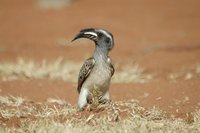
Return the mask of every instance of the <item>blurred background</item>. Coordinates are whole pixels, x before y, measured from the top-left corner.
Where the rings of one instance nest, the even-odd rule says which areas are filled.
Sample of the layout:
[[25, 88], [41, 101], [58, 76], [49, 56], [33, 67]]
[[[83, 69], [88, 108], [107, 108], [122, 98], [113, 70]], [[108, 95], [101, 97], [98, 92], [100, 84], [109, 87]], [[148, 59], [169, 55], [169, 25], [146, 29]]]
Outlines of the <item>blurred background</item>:
[[[123, 0], [125, 1], [117, 0], [49, 0], [0, 0], [0, 61], [5, 60], [11, 60], [19, 56], [37, 59], [53, 59], [61, 56], [68, 59], [81, 60], [89, 56], [94, 46], [89, 44], [93, 43], [84, 39], [74, 43], [80, 45], [71, 45], [70, 41], [79, 30], [88, 27], [98, 27], [107, 29], [113, 33], [115, 40], [115, 48], [111, 54], [116, 61], [138, 61], [142, 63], [147, 62], [145, 65], [159, 65], [164, 60], [176, 56], [186, 56], [187, 62], [195, 59], [197, 55], [199, 60], [200, 38], [200, 7], [199, 9], [200, 2], [197, 0], [187, 1], [189, 0], [162, 0], [164, 1], [156, 0]], [[177, 61], [168, 62], [164, 61], [164, 67], [168, 63], [176, 64], [181, 62]], [[166, 50], [180, 52], [175, 55], [171, 53], [166, 54]], [[184, 51], [199, 51], [196, 54], [192, 52], [185, 55]], [[149, 55], [158, 50], [159, 48], [159, 52], [153, 53], [149, 60]], [[153, 58], [160, 58], [158, 59], [153, 59], [154, 63], [148, 61]], [[180, 59], [181, 61], [185, 61], [186, 59]]]

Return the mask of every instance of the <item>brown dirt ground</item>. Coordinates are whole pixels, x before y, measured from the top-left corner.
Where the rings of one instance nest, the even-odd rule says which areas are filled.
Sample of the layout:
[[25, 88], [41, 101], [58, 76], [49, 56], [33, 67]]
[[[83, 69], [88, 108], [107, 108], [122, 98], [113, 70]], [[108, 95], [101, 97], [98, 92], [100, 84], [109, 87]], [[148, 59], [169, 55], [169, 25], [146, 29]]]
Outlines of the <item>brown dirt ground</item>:
[[[200, 63], [200, 42], [199, 38], [200, 32], [200, 10], [199, 6], [200, 2], [197, 0], [187, 1], [189, 0], [177, 0], [179, 1], [167, 0], [163, 1], [157, 0], [139, 0], [141, 1], [131, 0], [122, 1], [118, 0], [112, 0], [108, 1], [104, 0], [83, 0], [85, 1], [78, 0], [74, 1], [71, 6], [56, 10], [52, 9], [47, 10], [38, 8], [34, 0], [15, 0], [11, 1], [5, 0], [0, 0], [0, 61], [4, 62], [9, 60], [13, 61], [20, 57], [37, 60], [46, 59], [52, 60], [61, 56], [67, 60], [82, 61], [89, 56], [93, 49], [94, 45], [82, 45], [66, 46], [58, 45], [59, 41], [66, 39], [69, 41], [80, 29], [87, 27], [102, 27], [109, 30], [114, 34], [115, 40], [115, 47], [111, 54], [113, 59], [116, 64], [137, 64], [145, 68], [145, 72], [156, 74], [156, 78], [149, 82], [144, 84], [135, 83], [123, 84], [112, 84], [110, 91], [113, 100], [138, 99], [143, 106], [148, 107], [157, 106], [171, 114], [172, 113], [181, 116], [196, 109], [200, 100], [200, 79], [197, 75], [189, 80], [184, 80], [184, 77], [180, 77], [174, 82], [170, 81], [167, 77], [170, 73], [180, 72], [183, 68], [186, 72], [194, 72], [196, 65]], [[49, 97], [57, 97], [65, 99], [75, 105], [78, 95], [75, 88], [76, 84], [62, 81], [34, 80], [18, 80], [16, 81], [0, 82], [0, 95], [19, 95], [37, 101], [43, 101]], [[189, 98], [189, 101], [176, 104], [176, 100], [184, 101], [185, 96]], [[74, 43], [80, 44], [80, 41], [91, 44], [91, 41], [81, 40]]]

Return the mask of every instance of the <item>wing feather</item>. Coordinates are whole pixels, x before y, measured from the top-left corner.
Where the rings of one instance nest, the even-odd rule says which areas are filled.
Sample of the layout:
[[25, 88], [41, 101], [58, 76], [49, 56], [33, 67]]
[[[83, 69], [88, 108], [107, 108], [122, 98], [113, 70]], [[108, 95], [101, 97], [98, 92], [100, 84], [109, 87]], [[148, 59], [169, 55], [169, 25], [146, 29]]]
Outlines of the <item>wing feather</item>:
[[115, 70], [110, 57], [108, 57], [107, 62], [108, 64], [109, 62], [111, 74], [112, 77], [114, 74]]
[[81, 88], [84, 82], [87, 78], [89, 75], [91, 71], [94, 66], [95, 62], [94, 58], [90, 57], [92, 58], [87, 59], [84, 63], [80, 70], [78, 80], [78, 85], [77, 89], [80, 94]]
[[113, 76], [115, 71], [114, 67], [111, 63], [110, 66], [111, 72], [111, 76]]

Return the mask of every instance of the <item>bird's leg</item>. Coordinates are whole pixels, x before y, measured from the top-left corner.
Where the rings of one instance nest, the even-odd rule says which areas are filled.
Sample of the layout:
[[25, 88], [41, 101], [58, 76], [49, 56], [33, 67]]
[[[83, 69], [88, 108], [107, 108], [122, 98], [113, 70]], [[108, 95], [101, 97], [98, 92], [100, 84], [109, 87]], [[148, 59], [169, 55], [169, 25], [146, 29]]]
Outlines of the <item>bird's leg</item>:
[[107, 92], [101, 97], [100, 102], [101, 103], [106, 103], [110, 101], [109, 91], [105, 91]]
[[79, 111], [83, 111], [85, 106], [86, 106], [87, 102], [88, 93], [88, 89], [84, 88], [82, 88], [80, 94], [79, 93], [78, 105]]

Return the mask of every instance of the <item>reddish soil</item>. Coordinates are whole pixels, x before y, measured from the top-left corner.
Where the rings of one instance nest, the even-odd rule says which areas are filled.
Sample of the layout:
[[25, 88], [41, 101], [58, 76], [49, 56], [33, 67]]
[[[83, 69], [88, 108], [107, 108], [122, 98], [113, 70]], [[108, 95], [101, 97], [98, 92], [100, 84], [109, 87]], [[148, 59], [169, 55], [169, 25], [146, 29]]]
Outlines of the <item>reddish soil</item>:
[[[7, 0], [0, 0], [0, 61], [4, 62], [9, 60], [13, 61], [20, 57], [37, 60], [46, 59], [52, 60], [61, 56], [67, 60], [82, 61], [90, 55], [94, 47], [90, 41], [86, 41], [92, 45], [80, 45], [68, 46], [56, 45], [60, 40], [65, 39], [70, 40], [80, 29], [88, 27], [102, 27], [112, 32], [115, 38], [115, 48], [110, 54], [116, 64], [124, 65], [125, 64], [138, 64], [145, 69], [147, 73], [152, 73], [156, 75], [156, 78], [145, 84], [131, 83], [112, 84], [110, 89], [113, 100], [138, 99], [143, 106], [148, 107], [157, 106], [169, 113], [174, 113], [179, 116], [194, 111], [198, 106], [200, 99], [200, 76], [194, 75], [192, 79], [188, 80], [184, 80], [184, 75], [173, 82], [167, 78], [170, 73], [182, 72], [183, 69], [185, 73], [190, 72], [195, 73], [196, 64], [200, 64], [200, 41], [199, 37], [200, 33], [200, 9], [199, 7], [200, 1], [196, 0], [189, 1], [187, 0], [177, 0], [179, 1], [167, 0], [163, 1], [157, 0], [142, 0], [138, 1], [130, 0], [123, 1], [117, 0], [102, 0], [92, 1], [94, 0], [74, 1], [70, 6], [57, 10], [51, 9], [47, 10], [38, 8], [35, 0], [13, 0], [12, 2]], [[42, 101], [50, 97], [57, 97], [65, 99], [75, 105], [78, 95], [75, 88], [76, 84], [62, 81], [34, 80], [16, 80], [18, 81], [0, 82], [0, 95], [19, 95], [37, 101]], [[190, 99], [186, 102], [175, 104], [177, 99], [183, 101], [186, 96]], [[81, 40], [74, 43], [78, 44], [82, 41], [84, 42], [87, 40]]]

